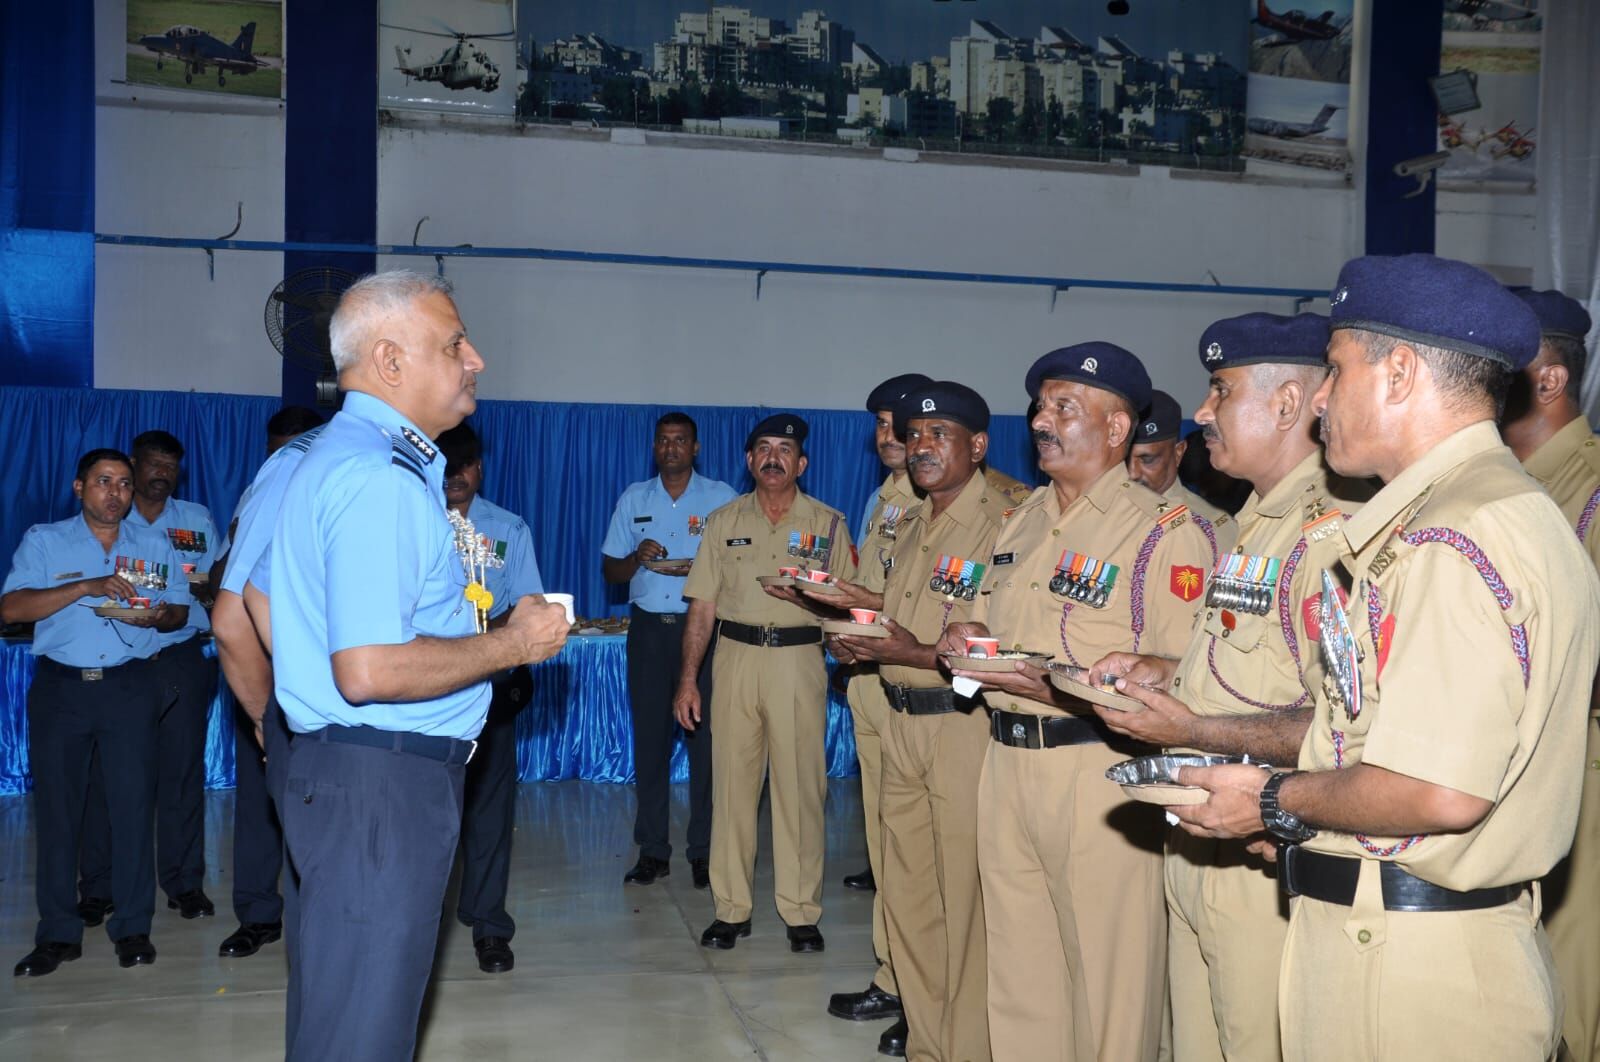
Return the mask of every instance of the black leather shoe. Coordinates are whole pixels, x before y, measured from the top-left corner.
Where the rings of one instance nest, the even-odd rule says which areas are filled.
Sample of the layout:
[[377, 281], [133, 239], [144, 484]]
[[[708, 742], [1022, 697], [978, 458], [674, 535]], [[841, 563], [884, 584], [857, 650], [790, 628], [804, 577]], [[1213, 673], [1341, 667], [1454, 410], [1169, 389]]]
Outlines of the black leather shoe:
[[500, 973], [510, 971], [514, 966], [514, 954], [507, 938], [497, 937], [486, 937], [474, 941], [474, 946], [480, 970], [487, 973]]
[[235, 958], [252, 956], [263, 946], [281, 939], [283, 924], [279, 923], [242, 923], [236, 931], [225, 939], [219, 947], [219, 956]]
[[902, 1016], [903, 1011], [900, 997], [887, 993], [874, 984], [865, 991], [832, 995], [827, 1009], [829, 1014], [838, 1018], [854, 1021], [863, 1021]]
[[865, 891], [876, 891], [876, 885], [874, 876], [870, 867], [861, 872], [843, 877], [843, 885], [847, 888]]
[[194, 889], [169, 898], [167, 906], [171, 909], [178, 910], [184, 919], [194, 919], [203, 916], [207, 917], [215, 915], [214, 903], [199, 889]]
[[749, 937], [751, 930], [751, 922], [747, 920], [737, 923], [729, 923], [718, 919], [713, 921], [703, 933], [700, 940], [701, 946], [725, 950], [734, 948], [739, 938]]
[[14, 975], [21, 977], [35, 977], [44, 976], [54, 972], [61, 963], [78, 959], [82, 953], [81, 944], [74, 942], [44, 942], [36, 946], [34, 950], [17, 963], [14, 968]]
[[115, 952], [121, 967], [127, 968], [139, 965], [152, 965], [156, 960], [156, 951], [147, 934], [137, 934], [118, 939], [114, 942]]
[[644, 886], [652, 884], [658, 879], [670, 875], [670, 866], [667, 861], [648, 856], [641, 855], [632, 869], [625, 874], [624, 884]]
[[791, 950], [796, 953], [807, 952], [822, 952], [824, 948], [824, 939], [815, 925], [787, 926], [787, 934]]
[[80, 901], [77, 906], [78, 912], [87, 927], [97, 927], [104, 921], [105, 917], [115, 910], [114, 904], [110, 899], [93, 897], [89, 897]]
[[710, 888], [709, 865], [707, 859], [690, 859], [690, 863], [693, 884], [696, 889], [706, 889]]
[[892, 1057], [904, 1057], [906, 1053], [908, 1034], [908, 1025], [907, 1020], [903, 1017], [881, 1035], [877, 1049], [880, 1054]]

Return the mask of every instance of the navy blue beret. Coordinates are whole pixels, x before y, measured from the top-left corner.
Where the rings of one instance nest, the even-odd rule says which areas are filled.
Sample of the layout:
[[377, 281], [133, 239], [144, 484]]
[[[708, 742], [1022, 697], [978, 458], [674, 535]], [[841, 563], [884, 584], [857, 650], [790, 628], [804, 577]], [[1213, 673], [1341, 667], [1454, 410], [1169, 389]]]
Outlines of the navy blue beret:
[[1465, 263], [1424, 253], [1398, 256], [1366, 256], [1346, 262], [1330, 297], [1332, 329], [1358, 329], [1491, 360], [1513, 369], [1522, 369], [1537, 356], [1540, 340], [1539, 321], [1530, 307], [1484, 271]]
[[1532, 309], [1538, 318], [1542, 335], [1572, 338], [1580, 342], [1584, 341], [1592, 325], [1591, 317], [1580, 303], [1559, 291], [1538, 291], [1524, 287], [1512, 289], [1515, 294]]
[[779, 437], [793, 439], [797, 445], [802, 447], [809, 430], [807, 423], [800, 417], [791, 413], [779, 413], [770, 416], [758, 423], [747, 438], [746, 452], [753, 450], [758, 440], [763, 437]]
[[1183, 414], [1179, 403], [1166, 392], [1155, 389], [1152, 393], [1149, 407], [1135, 430], [1132, 442], [1136, 444], [1158, 442], [1176, 439], [1179, 434]]
[[1289, 316], [1257, 312], [1219, 320], [1208, 327], [1199, 339], [1198, 350], [1202, 365], [1208, 372], [1224, 368], [1266, 363], [1325, 365], [1330, 331], [1328, 318], [1312, 312]]
[[975, 433], [987, 431], [990, 420], [990, 410], [985, 400], [974, 389], [953, 381], [932, 381], [912, 388], [905, 394], [895, 410], [895, 431], [903, 436], [910, 421], [919, 418], [938, 418], [956, 421]]
[[1074, 382], [1106, 390], [1126, 400], [1132, 407], [1136, 416], [1149, 405], [1152, 384], [1147, 371], [1136, 355], [1114, 344], [1095, 341], [1057, 349], [1040, 357], [1029, 370], [1026, 379], [1026, 389], [1031, 398], [1037, 398], [1042, 384], [1046, 379]]
[[925, 385], [932, 382], [931, 378], [923, 374], [913, 373], [896, 376], [884, 381], [872, 390], [866, 401], [866, 411], [875, 414], [882, 411], [893, 411], [906, 393], [914, 387]]

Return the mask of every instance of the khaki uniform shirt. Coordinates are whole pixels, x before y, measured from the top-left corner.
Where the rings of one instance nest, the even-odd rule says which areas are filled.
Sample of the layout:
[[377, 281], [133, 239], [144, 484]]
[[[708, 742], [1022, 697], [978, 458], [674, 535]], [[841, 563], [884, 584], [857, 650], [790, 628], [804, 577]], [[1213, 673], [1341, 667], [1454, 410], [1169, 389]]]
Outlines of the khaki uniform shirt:
[[1223, 510], [1211, 504], [1186, 487], [1178, 480], [1162, 495], [1172, 504], [1186, 506], [1213, 548], [1213, 563], [1223, 554], [1230, 552], [1235, 546], [1239, 534], [1237, 521]]
[[[1305, 458], [1265, 496], [1252, 493], [1237, 517], [1239, 543], [1213, 569], [1202, 613], [1197, 618], [1173, 683], [1173, 693], [1199, 716], [1246, 715], [1308, 706], [1322, 681], [1322, 657], [1317, 641], [1316, 608], [1321, 598], [1321, 571], [1338, 561], [1341, 522], [1356, 511], [1370, 490], [1330, 475], [1320, 449]], [[1231, 558], [1254, 558], [1256, 570], [1276, 568], [1276, 578], [1251, 580], [1230, 575], [1240, 564]], [[1229, 589], [1259, 592], [1253, 608], [1227, 599]]]
[[1600, 528], [1593, 527], [1600, 505], [1600, 445], [1585, 418], [1580, 416], [1561, 429], [1523, 463], [1525, 470], [1546, 489], [1569, 522], [1592, 559], [1600, 565]]
[[1343, 528], [1343, 564], [1355, 585], [1345, 612], [1358, 650], [1359, 705], [1341, 687], [1330, 661], [1299, 761], [1305, 769], [1336, 769], [1362, 762], [1494, 802], [1486, 818], [1466, 833], [1406, 838], [1370, 837], [1323, 830], [1305, 847], [1340, 855], [1393, 860], [1429, 882], [1457, 891], [1519, 883], [1544, 876], [1571, 846], [1579, 803], [1590, 691], [1600, 650], [1600, 580], [1561, 512], [1501, 442], [1494, 426], [1485, 420], [1452, 434], [1384, 487]]
[[[1054, 486], [1044, 485], [1008, 516], [998, 537], [974, 618], [986, 622], [1003, 648], [1036, 651], [1086, 668], [1111, 651], [1130, 651], [1177, 657], [1186, 643], [1211, 562], [1211, 546], [1186, 509], [1126, 478], [1126, 469], [1119, 465], [1108, 470], [1063, 512]], [[1102, 608], [1051, 591], [1050, 585], [1065, 550], [1118, 567]], [[1064, 714], [1059, 707], [989, 690], [985, 696], [991, 707], [1044, 715]]]
[[[714, 511], [707, 519], [702, 544], [684, 584], [684, 598], [715, 601], [717, 619], [755, 625], [793, 626], [819, 626], [820, 618], [806, 608], [769, 596], [757, 581], [757, 576], [778, 574], [778, 567], [823, 568], [842, 580], [856, 577], [851, 536], [842, 513], [798, 491], [789, 510], [775, 525], [767, 519], [753, 491]], [[812, 556], [790, 554], [795, 535], [800, 535], [800, 549], [809, 549]]]
[[[925, 500], [908, 514], [895, 547], [884, 595], [884, 613], [926, 645], [936, 644], [949, 623], [969, 622], [976, 608], [976, 591], [982, 582], [1008, 503], [982, 475], [974, 475], [954, 500], [935, 520], [931, 516], [931, 504]], [[948, 687], [949, 681], [941, 671], [881, 663], [880, 676], [891, 684], [923, 688]], [[961, 591], [960, 570], [967, 561], [979, 566], [969, 577], [974, 600], [969, 601]], [[955, 571], [956, 593], [931, 588], [941, 571]]]
[[896, 543], [900, 528], [910, 509], [920, 502], [909, 475], [897, 477], [892, 474], [881, 485], [865, 532], [860, 563], [859, 583], [867, 589], [879, 593], [883, 592], [890, 555]]
[[1019, 505], [1031, 495], [1035, 488], [1028, 485], [1003, 472], [988, 466], [984, 471], [984, 476], [993, 494], [998, 495], [1006, 501], [1009, 506]]

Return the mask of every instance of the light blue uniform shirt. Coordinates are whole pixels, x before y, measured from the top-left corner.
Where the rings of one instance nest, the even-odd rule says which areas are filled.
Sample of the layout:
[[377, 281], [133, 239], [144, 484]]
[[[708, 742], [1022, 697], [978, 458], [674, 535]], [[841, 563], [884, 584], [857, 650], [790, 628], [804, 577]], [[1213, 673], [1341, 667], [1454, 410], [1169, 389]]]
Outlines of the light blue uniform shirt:
[[[19, 545], [0, 594], [20, 589], [47, 589], [70, 582], [113, 575], [121, 568], [141, 569], [166, 581], [166, 589], [135, 585], [138, 596], [149, 597], [153, 606], [161, 602], [195, 609], [179, 557], [164, 534], [122, 521], [114, 547], [108, 553], [80, 514], [55, 523], [32, 525]], [[154, 628], [138, 627], [94, 615], [91, 606], [122, 603], [110, 598], [80, 598], [36, 623], [32, 651], [67, 666], [81, 668], [107, 668], [154, 655], [163, 646]]]
[[[195, 572], [208, 573], [215, 560], [226, 548], [226, 536], [219, 533], [207, 508], [197, 503], [169, 497], [155, 522], [147, 521], [135, 503], [123, 521], [131, 526], [150, 528], [165, 533], [182, 563], [195, 565]], [[158, 635], [163, 648], [183, 642], [200, 632], [210, 630], [209, 617], [205, 608], [196, 602], [190, 609], [186, 626], [179, 630]]]
[[219, 591], [226, 591], [241, 595], [255, 565], [266, 553], [284, 493], [291, 475], [324, 427], [318, 426], [296, 437], [269, 456], [259, 470], [236, 509], [234, 533]]
[[472, 740], [482, 729], [492, 693], [487, 680], [427, 701], [354, 705], [345, 700], [334, 681], [331, 654], [354, 647], [405, 644], [417, 637], [456, 638], [475, 634], [474, 608], [465, 596], [467, 581], [446, 513], [443, 491], [444, 460], [423, 432], [392, 407], [370, 395], [353, 391], [288, 479], [264, 562], [269, 567], [275, 691], [291, 728], [304, 734], [335, 723]]
[[[692, 559], [697, 553], [708, 514], [738, 497], [729, 485], [692, 472], [683, 494], [675, 502], [658, 477], [632, 484], [620, 496], [603, 543], [602, 553], [617, 560], [629, 556], [647, 539], [653, 539], [665, 548], [669, 559]], [[658, 574], [641, 566], [629, 582], [629, 603], [652, 613], [684, 614], [688, 607], [682, 596], [684, 577]]]
[[544, 590], [532, 543], [531, 534], [524, 520], [515, 514], [476, 495], [469, 505], [467, 515], [487, 547], [491, 556], [501, 560], [498, 567], [492, 561], [485, 572], [485, 585], [495, 599], [490, 611], [491, 618], [502, 615], [523, 596], [542, 594]]
[[874, 488], [867, 499], [858, 528], [857, 544], [858, 554], [864, 556], [867, 544], [867, 538], [872, 529], [872, 516], [878, 502], [882, 490], [881, 485]]

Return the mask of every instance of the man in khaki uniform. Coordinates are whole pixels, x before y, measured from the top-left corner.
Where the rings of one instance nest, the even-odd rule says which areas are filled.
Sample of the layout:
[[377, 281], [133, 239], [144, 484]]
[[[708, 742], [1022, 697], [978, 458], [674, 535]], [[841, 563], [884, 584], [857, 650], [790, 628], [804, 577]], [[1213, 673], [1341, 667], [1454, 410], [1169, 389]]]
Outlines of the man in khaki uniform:
[[1538, 354], [1538, 323], [1531, 310], [1480, 269], [1429, 255], [1359, 258], [1345, 265], [1333, 294], [1329, 376], [1318, 394], [1330, 466], [1344, 475], [1377, 476], [1385, 485], [1341, 530], [1342, 566], [1355, 582], [1347, 606], [1325, 608], [1318, 621], [1327, 670], [1296, 772], [1264, 771], [1250, 765], [1180, 769], [1178, 781], [1212, 791], [1206, 804], [1173, 809], [1192, 830], [1207, 837], [1252, 836], [1265, 827], [1281, 840], [1280, 881], [1294, 898], [1278, 996], [1286, 1059], [1548, 1059], [1559, 1045], [1561, 997], [1540, 915], [1539, 879], [1568, 851], [1577, 817], [1590, 692], [1600, 651], [1600, 581], [1558, 509], [1501, 443], [1493, 422], [1508, 379]]
[[905, 1010], [899, 1037], [911, 1059], [980, 1062], [989, 1058], [984, 927], [978, 876], [976, 794], [988, 737], [987, 714], [971, 700], [955, 696], [938, 664], [935, 647], [948, 624], [969, 619], [1008, 502], [980, 471], [988, 445], [989, 407], [974, 390], [953, 382], [933, 382], [910, 389], [894, 418], [905, 438], [911, 476], [925, 499], [905, 515], [892, 548], [885, 589], [877, 606], [887, 618], [890, 638], [842, 637], [832, 639], [835, 655], [843, 660], [876, 662], [891, 711], [884, 737], [882, 810], [884, 839], [883, 874], [879, 882]]
[[[1558, 291], [1516, 291], [1541, 320], [1541, 352], [1512, 383], [1512, 392], [1501, 427], [1503, 437], [1525, 469], [1550, 493], [1592, 560], [1600, 564], [1600, 529], [1592, 529], [1600, 502], [1600, 446], [1577, 401], [1586, 360], [1584, 342], [1592, 321], [1581, 305]], [[1595, 701], [1588, 730], [1583, 796], [1571, 853], [1544, 881], [1544, 917], [1565, 998], [1563, 1030], [1567, 1058], [1588, 1062], [1600, 1062], [1600, 901], [1600, 767], [1600, 701]]]
[[[1207, 398], [1196, 414], [1215, 467], [1255, 488], [1238, 516], [1239, 542], [1213, 569], [1204, 603], [1181, 661], [1113, 654], [1096, 664], [1091, 683], [1104, 673], [1171, 690], [1176, 698], [1155, 698], [1151, 710], [1136, 713], [1095, 708], [1111, 730], [1169, 749], [1247, 755], [1262, 762], [1294, 763], [1311, 717], [1311, 690], [1321, 687], [1322, 671], [1314, 621], [1292, 603], [1319, 597], [1321, 569], [1336, 562], [1335, 533], [1370, 490], [1331, 476], [1324, 463], [1311, 401], [1326, 374], [1327, 318], [1310, 313], [1291, 317], [1254, 313], [1215, 322], [1199, 339], [1200, 362], [1211, 375]], [[1274, 876], [1241, 842], [1199, 838], [1175, 829], [1168, 834], [1165, 866], [1174, 1058], [1179, 1062], [1278, 1062], [1280, 1054], [1276, 988], [1287, 919]]]
[[795, 481], [805, 470], [806, 422], [791, 414], [775, 414], [758, 424], [747, 440], [747, 466], [757, 488], [709, 515], [702, 543], [682, 592], [690, 602], [674, 714], [685, 730], [693, 730], [702, 717], [696, 677], [715, 625], [719, 644], [712, 664], [712, 709], [717, 728], [713, 751], [713, 806], [710, 877], [717, 916], [700, 938], [703, 946], [727, 949], [749, 934], [758, 809], [763, 781], [769, 774], [776, 901], [793, 951], [822, 951], [825, 943], [816, 925], [820, 917], [824, 847], [826, 680], [817, 618], [796, 602], [792, 591], [767, 592], [757, 580], [784, 565], [826, 570], [836, 577], [854, 577], [855, 567], [846, 520], [840, 513], [800, 492]]
[[1232, 550], [1238, 533], [1237, 524], [1230, 514], [1205, 500], [1182, 484], [1179, 479], [1179, 467], [1189, 443], [1179, 437], [1183, 413], [1177, 401], [1165, 391], [1153, 390], [1150, 406], [1136, 426], [1127, 462], [1128, 477], [1144, 485], [1173, 503], [1186, 506], [1213, 546], [1213, 564], [1219, 556]]
[[[980, 868], [987, 928], [989, 1021], [992, 1052], [998, 1060], [1072, 1059], [1129, 1062], [1154, 1059], [1159, 1040], [1165, 969], [1165, 935], [1161, 877], [1161, 815], [1156, 808], [1129, 802], [1100, 776], [1128, 752], [1107, 743], [1108, 733], [1082, 702], [1058, 696], [1036, 667], [969, 676], [985, 683], [993, 728], [978, 795]], [[1108, 343], [1087, 343], [1050, 352], [1030, 368], [1026, 386], [1039, 405], [1032, 422], [1041, 467], [1052, 481], [1008, 516], [997, 540], [973, 624], [952, 624], [940, 648], [955, 650], [974, 632], [992, 631], [1002, 646], [1054, 655], [1069, 665], [1087, 666], [1115, 649], [1177, 657], [1186, 641], [1210, 562], [1211, 546], [1187, 511], [1126, 478], [1125, 457], [1138, 410], [1149, 404], [1149, 377], [1135, 355]]]

